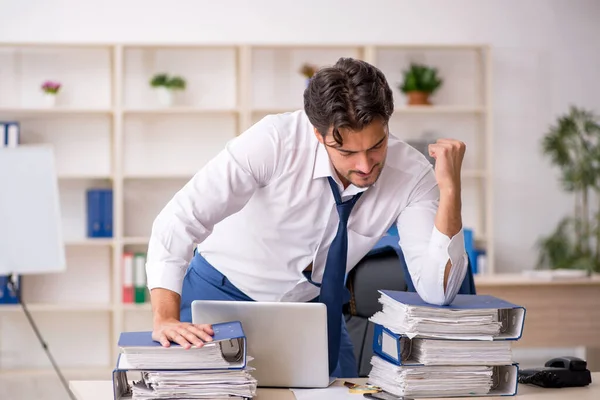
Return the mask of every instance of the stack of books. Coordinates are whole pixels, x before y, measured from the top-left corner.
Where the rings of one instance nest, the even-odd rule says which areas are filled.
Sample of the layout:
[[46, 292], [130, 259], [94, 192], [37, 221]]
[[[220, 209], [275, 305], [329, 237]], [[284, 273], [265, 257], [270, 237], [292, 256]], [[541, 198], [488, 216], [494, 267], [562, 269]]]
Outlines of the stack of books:
[[522, 336], [525, 313], [525, 308], [491, 296], [483, 295], [458, 295], [449, 306], [438, 306], [423, 302], [418, 293], [381, 290], [379, 300], [383, 309], [369, 319], [375, 324], [372, 365], [368, 382], [395, 396], [426, 397], [491, 396], [514, 395], [517, 391], [518, 365], [513, 362], [511, 344]]
[[253, 370], [248, 364], [250, 358], [246, 353], [246, 339], [241, 323], [236, 321], [226, 323], [216, 324], [212, 326], [214, 332], [213, 341], [205, 343], [202, 347], [194, 347], [186, 349], [176, 344], [166, 347], [153, 340], [150, 332], [125, 332], [121, 334], [118, 344], [120, 351], [117, 367], [113, 372], [113, 386], [116, 400], [125, 399], [139, 400], [162, 399], [249, 399], [256, 395], [257, 380], [250, 374]]

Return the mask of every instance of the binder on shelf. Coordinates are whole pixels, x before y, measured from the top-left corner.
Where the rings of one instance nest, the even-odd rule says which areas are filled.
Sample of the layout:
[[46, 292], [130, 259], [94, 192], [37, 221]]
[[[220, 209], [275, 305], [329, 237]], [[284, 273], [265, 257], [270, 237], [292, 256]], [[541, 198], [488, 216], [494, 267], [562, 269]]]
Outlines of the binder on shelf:
[[104, 237], [113, 237], [113, 192], [110, 188], [106, 190], [102, 191], [102, 233]]
[[502, 341], [459, 340], [410, 338], [403, 334], [394, 333], [390, 329], [378, 324], [374, 324], [373, 349], [374, 354], [398, 366], [441, 365], [512, 365], [513, 361], [510, 341]]
[[113, 236], [112, 221], [112, 189], [102, 189], [95, 188], [87, 190], [86, 197], [87, 227], [87, 236], [93, 238], [107, 238]]
[[[9, 290], [9, 285], [8, 287], [10, 276], [0, 276], [0, 304], [18, 304], [18, 300], [17, 293], [13, 292], [14, 291]], [[21, 276], [18, 276], [17, 281], [18, 279], [18, 288], [21, 288]]]
[[133, 259], [133, 273], [134, 295], [134, 303], [146, 303], [146, 292], [147, 280], [145, 268], [146, 257], [144, 253], [135, 253]]
[[[383, 304], [383, 311], [378, 312], [370, 318], [372, 322], [383, 325], [395, 332], [402, 333], [410, 337], [437, 337], [434, 335], [421, 336], [418, 332], [400, 331], [393, 328], [394, 318], [390, 317], [390, 313], [386, 313], [386, 305], [390, 307], [403, 306], [413, 310], [429, 310], [442, 318], [448, 318], [459, 321], [464, 315], [468, 318], [468, 311], [487, 311], [497, 316], [497, 322], [500, 331], [488, 337], [493, 340], [519, 340], [522, 336], [526, 311], [525, 307], [511, 303], [490, 295], [468, 295], [458, 294], [450, 305], [441, 306], [424, 302], [416, 292], [410, 292], [386, 290], [378, 290], [381, 295], [380, 300]], [[477, 339], [466, 334], [464, 338], [459, 336], [452, 338], [459, 339]], [[456, 324], [456, 328], [461, 328], [461, 324]], [[442, 333], [439, 337], [444, 337]]]
[[0, 148], [3, 148], [7, 147], [7, 140], [6, 123], [0, 121]]
[[123, 254], [122, 267], [122, 283], [122, 302], [128, 304], [134, 302], [134, 295], [133, 272], [133, 264], [134, 254], [130, 252], [126, 252]]
[[17, 122], [9, 122], [5, 124], [5, 130], [6, 140], [5, 138], [6, 147], [11, 148], [16, 148], [20, 143], [20, 124]]

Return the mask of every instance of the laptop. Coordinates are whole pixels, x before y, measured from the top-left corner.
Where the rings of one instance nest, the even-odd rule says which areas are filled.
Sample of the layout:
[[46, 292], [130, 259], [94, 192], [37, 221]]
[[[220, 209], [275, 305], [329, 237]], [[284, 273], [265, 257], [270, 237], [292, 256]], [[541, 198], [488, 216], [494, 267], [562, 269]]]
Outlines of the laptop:
[[192, 323], [197, 324], [211, 324], [240, 320], [247, 339], [247, 355], [252, 358], [248, 365], [256, 370], [250, 372], [257, 379], [258, 387], [320, 388], [329, 386], [333, 379], [329, 378], [326, 306], [321, 303], [276, 302], [219, 301], [206, 300], [197, 300], [192, 302]]

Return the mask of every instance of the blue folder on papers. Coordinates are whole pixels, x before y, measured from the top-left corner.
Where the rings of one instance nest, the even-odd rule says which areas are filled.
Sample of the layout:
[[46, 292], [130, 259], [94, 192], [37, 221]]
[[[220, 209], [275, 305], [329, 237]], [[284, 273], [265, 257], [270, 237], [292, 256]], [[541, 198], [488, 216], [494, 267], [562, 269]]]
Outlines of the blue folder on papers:
[[427, 303], [422, 300], [418, 293], [412, 292], [385, 290], [380, 290], [379, 293], [390, 298], [395, 301], [410, 306], [436, 308], [450, 310], [497, 310], [498, 314], [498, 321], [502, 323], [500, 333], [492, 339], [497, 340], [517, 340], [521, 338], [523, 331], [526, 309], [522, 306], [517, 305], [490, 295], [464, 295], [458, 294], [451, 304], [443, 306]]
[[[147, 347], [162, 348], [161, 344], [153, 339], [152, 339], [152, 331], [143, 331], [139, 332], [122, 332], [117, 345], [122, 348], [136, 348]], [[245, 339], [245, 335], [241, 323], [238, 321], [211, 325], [214, 332], [213, 339], [213, 343], [233, 339]], [[171, 347], [181, 347], [177, 343], [172, 343]]]
[[113, 371], [113, 388], [115, 400], [131, 398], [131, 383], [128, 378], [128, 372], [137, 374], [149, 371], [179, 372], [187, 371], [241, 370], [246, 368], [247, 362], [247, 346], [246, 337], [241, 322], [235, 321], [211, 325], [214, 333], [212, 342], [208, 342], [201, 348], [186, 349], [173, 342], [170, 347], [164, 347], [158, 342], [153, 340], [150, 331], [134, 332], [125, 332], [121, 333], [118, 343], [121, 353], [118, 358], [116, 367]]

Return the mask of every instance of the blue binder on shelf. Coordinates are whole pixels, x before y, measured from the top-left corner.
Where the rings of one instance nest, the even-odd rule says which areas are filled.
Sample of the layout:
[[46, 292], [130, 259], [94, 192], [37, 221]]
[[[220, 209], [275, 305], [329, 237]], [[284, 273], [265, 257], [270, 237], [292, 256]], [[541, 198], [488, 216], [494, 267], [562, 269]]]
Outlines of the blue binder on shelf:
[[87, 229], [87, 236], [91, 238], [108, 238], [113, 237], [113, 194], [112, 189], [88, 189], [86, 195]]
[[452, 303], [444, 306], [432, 304], [424, 302], [416, 292], [410, 292], [386, 290], [379, 290], [379, 293], [397, 302], [411, 306], [415, 306], [446, 309], [449, 310], [472, 310], [476, 309], [497, 310], [498, 314], [498, 320], [502, 323], [499, 335], [493, 337], [493, 340], [519, 340], [522, 336], [524, 325], [526, 311], [525, 307], [514, 304], [490, 295], [474, 295], [458, 294]]
[[[203, 368], [141, 368], [133, 367], [129, 361], [126, 353], [128, 349], [133, 350], [137, 349], [148, 351], [154, 349], [158, 352], [164, 352], [165, 356], [170, 357], [171, 349], [182, 348], [178, 344], [172, 343], [170, 348], [164, 348], [160, 343], [153, 340], [151, 336], [152, 331], [132, 332], [122, 332], [119, 339], [118, 345], [121, 350], [112, 376], [114, 399], [118, 400], [131, 399], [132, 383], [128, 378], [128, 373], [134, 373], [138, 375], [146, 371], [178, 372], [187, 371], [238, 370], [246, 368], [247, 362], [247, 340], [240, 320], [212, 325], [214, 333], [212, 342], [219, 346], [223, 358], [228, 362], [228, 366], [207, 366]], [[189, 348], [186, 352], [194, 351]]]
[[[0, 305], [13, 304], [19, 304], [18, 300], [17, 293], [12, 292], [8, 287], [9, 281], [10, 276], [0, 276]], [[21, 278], [19, 275], [18, 280], [18, 287], [20, 291], [21, 285]]]

